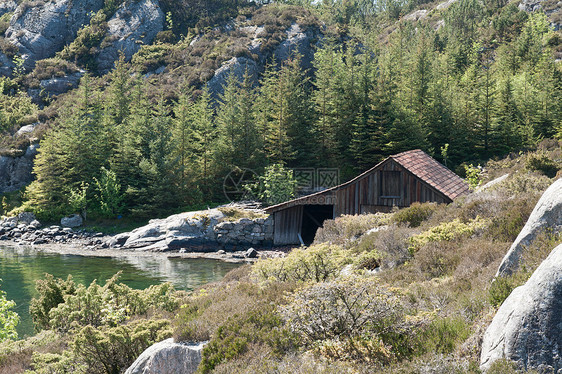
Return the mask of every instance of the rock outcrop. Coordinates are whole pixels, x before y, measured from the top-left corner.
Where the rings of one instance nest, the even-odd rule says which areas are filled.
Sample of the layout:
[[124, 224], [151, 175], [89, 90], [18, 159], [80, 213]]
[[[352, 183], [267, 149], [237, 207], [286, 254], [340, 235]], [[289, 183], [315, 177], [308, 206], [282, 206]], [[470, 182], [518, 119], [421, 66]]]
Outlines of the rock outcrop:
[[99, 233], [90, 233], [82, 231], [75, 231], [69, 227], [52, 226], [41, 228], [41, 223], [37, 221], [32, 213], [24, 212], [15, 217], [11, 217], [0, 220], [0, 240], [8, 240], [20, 244], [37, 245], [51, 243], [61, 244], [70, 243], [88, 248], [89, 249], [102, 248], [106, 247], [102, 238], [103, 234]]
[[191, 374], [196, 371], [201, 361], [201, 351], [205, 343], [192, 344], [174, 343], [173, 338], [171, 338], [155, 344], [145, 350], [130, 367], [126, 370], [125, 374]]
[[189, 212], [173, 215], [164, 219], [151, 220], [147, 225], [136, 229], [128, 233], [122, 233], [111, 238], [105, 243], [112, 248], [120, 248], [132, 250], [161, 252], [175, 250], [194, 252], [215, 252], [221, 249], [225, 249], [229, 251], [247, 250], [250, 246], [267, 247], [272, 246], [273, 236], [273, 218], [264, 214], [258, 214], [255, 219], [243, 218], [231, 221], [218, 209], [209, 209], [201, 211]]
[[73, 228], [81, 226], [83, 224], [83, 220], [81, 216], [78, 214], [72, 214], [72, 215], [65, 217], [61, 218], [61, 226], [66, 227]]
[[534, 12], [542, 9], [550, 20], [551, 21], [551, 25], [556, 31], [560, 29], [562, 25], [561, 19], [562, 11], [561, 7], [556, 2], [552, 3], [545, 0], [522, 0], [518, 6], [520, 10], [528, 12]]
[[0, 16], [1, 16], [7, 13], [14, 12], [17, 7], [17, 3], [13, 0], [0, 0]]
[[527, 222], [519, 234], [502, 261], [497, 272], [496, 276], [506, 276], [512, 274], [518, 267], [524, 250], [536, 237], [540, 233], [547, 229], [552, 229], [557, 231], [562, 223], [562, 179], [558, 179], [546, 190], [539, 200], [532, 212]]
[[527, 369], [534, 368], [540, 372], [559, 373], [562, 368], [562, 245], [558, 245], [536, 270], [526, 284], [515, 289], [502, 305], [485, 333], [482, 346], [481, 359], [481, 369], [486, 370], [498, 359], [505, 358], [517, 362], [521, 368]]
[[89, 24], [91, 15], [101, 9], [104, 4], [104, 0], [56, 0], [45, 2], [41, 1], [31, 2], [23, 2], [19, 5], [10, 21], [10, 25], [5, 34], [7, 41], [17, 46], [25, 61], [24, 66], [29, 69], [33, 68], [36, 61], [53, 56], [76, 37], [78, 30], [85, 25]]
[[294, 22], [288, 30], [286, 30], [287, 38], [275, 49], [274, 56], [278, 62], [284, 61], [295, 56], [296, 52], [301, 55], [301, 66], [305, 69], [311, 69], [314, 56], [314, 48], [315, 44], [320, 38], [320, 36], [315, 34], [312, 29], [310, 29], [303, 31], [300, 25]]
[[245, 74], [247, 72], [252, 85], [257, 86], [260, 69], [254, 60], [244, 57], [235, 57], [222, 64], [220, 68], [215, 71], [213, 78], [210, 79], [207, 85], [211, 94], [214, 98], [218, 98], [223, 91], [224, 86], [227, 84], [227, 79], [231, 74], [235, 76], [238, 81], [242, 81]]
[[98, 71], [106, 73], [114, 67], [114, 62], [119, 59], [119, 54], [122, 53], [127, 61], [139, 50], [142, 44], [150, 44], [159, 32], [163, 30], [165, 16], [157, 0], [143, 0], [139, 1], [129, 0], [122, 4], [114, 15], [108, 22], [108, 31], [106, 36], [107, 44], [100, 52], [97, 58]]
[[0, 193], [13, 192], [27, 185], [33, 180], [32, 171], [34, 158], [37, 153], [38, 145], [30, 145], [23, 156], [18, 157], [0, 156]]

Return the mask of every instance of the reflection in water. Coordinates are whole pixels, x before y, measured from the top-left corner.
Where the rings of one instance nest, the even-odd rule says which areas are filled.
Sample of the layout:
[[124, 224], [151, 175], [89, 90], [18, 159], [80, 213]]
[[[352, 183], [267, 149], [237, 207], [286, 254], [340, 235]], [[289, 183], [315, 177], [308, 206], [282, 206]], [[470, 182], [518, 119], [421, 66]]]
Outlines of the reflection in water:
[[219, 280], [229, 271], [239, 265], [215, 260], [201, 259], [175, 259], [130, 256], [116, 258], [63, 255], [43, 252], [27, 247], [6, 247], [0, 246], [0, 277], [2, 281], [0, 289], [7, 293], [7, 298], [15, 301], [17, 305], [16, 310], [22, 319], [18, 328], [19, 337], [33, 334], [33, 327], [28, 313], [29, 303], [32, 297], [36, 296], [35, 281], [44, 277], [44, 273], [50, 273], [59, 278], [66, 278], [70, 273], [75, 282], [89, 285], [95, 278], [100, 285], [116, 273], [122, 271], [120, 281], [133, 288], [142, 289], [154, 284], [165, 282], [171, 282], [177, 289], [190, 290], [207, 283]]

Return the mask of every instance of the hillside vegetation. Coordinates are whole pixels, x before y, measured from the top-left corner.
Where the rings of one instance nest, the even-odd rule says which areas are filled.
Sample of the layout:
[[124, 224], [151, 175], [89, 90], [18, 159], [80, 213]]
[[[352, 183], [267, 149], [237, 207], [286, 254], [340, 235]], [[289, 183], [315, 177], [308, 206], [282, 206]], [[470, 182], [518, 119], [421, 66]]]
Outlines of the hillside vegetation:
[[[37, 282], [38, 297], [32, 301], [30, 311], [40, 334], [20, 341], [0, 342], [0, 373], [15, 373], [112, 373], [123, 372], [144, 348], [157, 341], [172, 336], [178, 341], [208, 341], [198, 373], [478, 373], [482, 335], [498, 308], [515, 286], [521, 285], [562, 238], [545, 232], [528, 248], [519, 271], [509, 277], [491, 282], [501, 260], [524, 224], [540, 195], [553, 181], [533, 164], [536, 157], [554, 158], [560, 155], [560, 145], [551, 143], [538, 152], [488, 163], [479, 178], [486, 180], [509, 173], [508, 178], [490, 188], [475, 192], [448, 205], [418, 204], [390, 213], [340, 217], [326, 222], [311, 246], [293, 250], [284, 258], [268, 259], [233, 270], [220, 282], [208, 285], [189, 293], [176, 292], [168, 284], [137, 292], [119, 283], [117, 275], [104, 285], [78, 286], [71, 280], [54, 279], [50, 276]], [[517, 369], [509, 362], [497, 361], [488, 373], [518, 373]]]
[[[112, 43], [106, 37], [103, 42], [85, 38], [108, 17], [120, 6], [109, 2], [78, 34], [75, 40], [52, 58], [38, 61], [33, 71], [17, 68], [11, 78], [1, 78], [0, 121], [4, 154], [16, 154], [41, 138], [41, 146], [34, 170], [37, 179], [23, 193], [21, 209], [36, 211], [42, 219], [52, 219], [86, 208], [92, 217], [152, 217], [224, 201], [222, 182], [229, 171], [248, 168], [261, 175], [267, 165], [282, 164], [286, 167], [338, 167], [344, 180], [370, 167], [388, 155], [419, 147], [464, 176], [464, 166], [534, 148], [541, 139], [560, 136], [561, 101], [560, 33], [554, 30], [556, 10], [528, 12], [519, 9], [517, 3], [501, 1], [456, 0], [445, 3], [402, 2], [372, 3], [356, 1], [338, 3], [260, 4], [220, 1], [208, 3], [164, 2], [159, 6], [167, 12], [165, 28], [150, 45], [144, 45], [129, 61], [123, 56], [109, 73], [103, 76], [92, 63], [100, 50], [96, 43]], [[89, 70], [75, 90], [54, 97], [28, 97], [44, 79], [82, 74], [81, 69]], [[22, 124], [39, 123], [31, 134], [12, 135]]]

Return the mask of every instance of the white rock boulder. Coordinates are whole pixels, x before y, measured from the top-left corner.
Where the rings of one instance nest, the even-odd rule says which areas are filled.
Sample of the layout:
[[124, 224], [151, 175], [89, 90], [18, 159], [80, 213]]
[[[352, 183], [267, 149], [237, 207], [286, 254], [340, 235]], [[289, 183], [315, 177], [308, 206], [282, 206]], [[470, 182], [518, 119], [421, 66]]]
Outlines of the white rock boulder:
[[205, 343], [192, 344], [174, 343], [173, 338], [171, 338], [155, 344], [145, 350], [130, 367], [126, 370], [125, 374], [191, 374], [196, 371], [201, 361], [201, 352]]
[[481, 354], [481, 369], [485, 371], [490, 368], [494, 361], [504, 358], [517, 362], [520, 367], [526, 370], [533, 368], [540, 372], [557, 373], [562, 373], [562, 245], [558, 245], [536, 270], [526, 284], [515, 289], [500, 307], [484, 335]]
[[526, 247], [530, 245], [537, 235], [547, 229], [552, 229], [557, 231], [562, 224], [562, 179], [558, 179], [545, 191], [537, 203], [530, 216], [527, 222], [515, 240], [499, 266], [496, 276], [508, 276], [517, 270], [523, 253]]

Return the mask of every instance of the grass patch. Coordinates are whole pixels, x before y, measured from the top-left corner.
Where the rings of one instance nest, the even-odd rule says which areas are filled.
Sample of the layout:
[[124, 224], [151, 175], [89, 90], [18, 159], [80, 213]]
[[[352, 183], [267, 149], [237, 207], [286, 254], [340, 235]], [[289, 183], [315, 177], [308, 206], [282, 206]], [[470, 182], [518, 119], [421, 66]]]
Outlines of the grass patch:
[[216, 208], [226, 216], [222, 220], [232, 222], [237, 221], [243, 218], [252, 219], [250, 220], [259, 219], [265, 219], [269, 217], [269, 215], [264, 213], [254, 211], [235, 207], [220, 207]]

